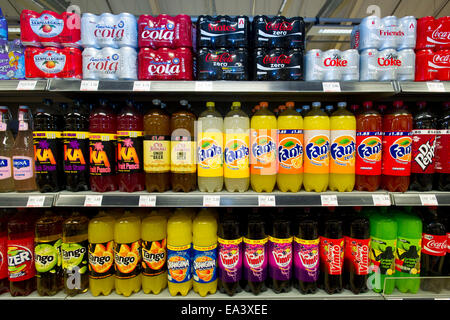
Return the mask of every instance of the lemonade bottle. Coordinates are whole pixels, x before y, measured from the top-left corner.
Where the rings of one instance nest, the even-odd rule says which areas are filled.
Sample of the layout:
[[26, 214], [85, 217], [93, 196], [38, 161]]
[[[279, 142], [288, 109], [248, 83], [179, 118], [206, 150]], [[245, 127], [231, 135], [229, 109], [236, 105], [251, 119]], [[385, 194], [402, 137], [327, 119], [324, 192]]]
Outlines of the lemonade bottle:
[[204, 298], [208, 293], [213, 294], [217, 291], [217, 222], [212, 213], [210, 213], [203, 211], [205, 213], [199, 213], [193, 222], [193, 275], [194, 281], [193, 285], [194, 291]]
[[114, 288], [115, 283], [114, 272], [114, 227], [115, 219], [104, 212], [100, 212], [97, 216], [90, 220], [88, 227], [88, 238], [89, 244], [88, 248], [89, 268], [89, 288], [93, 296], [99, 296], [100, 294], [109, 295]]
[[248, 115], [243, 111], [241, 109], [241, 102], [232, 102], [231, 111], [227, 114], [224, 120], [224, 176], [225, 186], [228, 192], [244, 192], [248, 190], [249, 184], [249, 175], [250, 171], [249, 166], [249, 133], [250, 123]]
[[336, 111], [333, 112], [330, 119], [331, 134], [330, 161], [330, 165], [329, 186], [330, 190], [342, 192], [353, 190], [355, 182], [356, 134], [356, 121], [355, 117], [350, 111], [346, 110], [347, 102], [339, 102]]
[[329, 178], [329, 166], [330, 132], [330, 120], [326, 113], [320, 109], [321, 105], [320, 102], [313, 102], [311, 110], [306, 115], [304, 119], [304, 143], [305, 147], [304, 168], [303, 184], [306, 191], [322, 192], [327, 190]]
[[197, 148], [198, 172], [198, 187], [201, 192], [218, 192], [222, 190], [223, 186], [223, 119], [221, 114], [215, 110], [215, 106], [214, 102], [206, 102], [207, 110], [201, 113], [197, 122], [198, 141]]
[[151, 293], [158, 294], [167, 287], [167, 267], [166, 260], [167, 256], [166, 243], [166, 237], [167, 221], [165, 217], [161, 215], [151, 215], [143, 220], [141, 233], [142, 239], [142, 288], [146, 294]]
[[141, 262], [140, 246], [141, 232], [141, 221], [139, 217], [130, 212], [131, 213], [126, 212], [123, 216], [115, 221], [114, 230], [114, 256], [116, 273], [115, 276], [115, 288], [117, 293], [125, 296], [129, 296], [134, 292], [140, 291], [141, 287]]
[[250, 135], [251, 143], [251, 152], [250, 165], [251, 183], [252, 189], [256, 192], [272, 192], [276, 182], [277, 165], [276, 156], [277, 130], [277, 121], [275, 116], [268, 108], [268, 102], [260, 102], [260, 110], [255, 113], [251, 119], [251, 131]]
[[182, 209], [178, 210], [168, 219], [167, 234], [167, 257], [168, 279], [168, 286], [170, 294], [174, 296], [179, 293], [183, 296], [187, 295], [192, 287], [192, 267], [191, 263], [192, 245], [192, 218], [189, 211], [188, 213]]
[[303, 177], [303, 121], [302, 117], [294, 108], [294, 102], [286, 102], [286, 109], [282, 111], [277, 120], [278, 134], [278, 162], [277, 185], [279, 190], [283, 192], [298, 192], [301, 188]]

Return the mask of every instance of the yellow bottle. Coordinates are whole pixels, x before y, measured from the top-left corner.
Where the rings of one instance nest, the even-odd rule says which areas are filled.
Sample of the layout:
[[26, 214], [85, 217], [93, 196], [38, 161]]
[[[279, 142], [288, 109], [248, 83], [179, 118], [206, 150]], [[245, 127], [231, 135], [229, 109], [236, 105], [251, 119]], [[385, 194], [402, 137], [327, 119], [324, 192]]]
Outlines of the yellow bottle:
[[140, 218], [131, 212], [127, 212], [123, 216], [116, 220], [114, 228], [114, 255], [116, 271], [115, 280], [115, 285], [116, 293], [126, 296], [130, 296], [134, 292], [139, 292], [141, 288], [141, 276], [140, 269], [141, 257], [140, 250], [141, 228], [141, 222]]
[[187, 212], [182, 209], [177, 209], [175, 213], [169, 218], [167, 228], [167, 254], [168, 284], [169, 292], [172, 296], [176, 296], [179, 292], [183, 296], [187, 295], [192, 288], [191, 259], [192, 233], [192, 219], [191, 212]]
[[304, 119], [304, 144], [305, 148], [303, 184], [306, 191], [323, 192], [327, 190], [329, 179], [330, 135], [330, 120], [326, 113], [320, 109], [320, 102], [314, 102], [312, 105], [312, 109], [307, 113]]
[[217, 220], [219, 216], [218, 211], [214, 208], [203, 208], [197, 213], [196, 217], [201, 216], [206, 216], [211, 217]]
[[331, 145], [330, 150], [330, 166], [329, 189], [333, 191], [348, 192], [353, 190], [355, 182], [355, 177], [356, 127], [356, 120], [354, 115], [346, 109], [347, 104], [344, 102], [339, 102], [337, 110], [333, 112], [330, 119], [331, 135], [330, 141]]
[[276, 148], [277, 140], [277, 121], [275, 116], [268, 108], [268, 102], [260, 102], [260, 109], [252, 116], [251, 121], [250, 145], [251, 145], [250, 155], [250, 178], [252, 189], [256, 192], [272, 192], [276, 182], [277, 165], [276, 156], [277, 152]]
[[303, 118], [294, 108], [294, 102], [286, 102], [286, 109], [282, 111], [277, 120], [278, 134], [278, 161], [277, 184], [278, 189], [283, 192], [297, 192], [301, 189], [303, 178]]
[[146, 218], [142, 221], [142, 228], [141, 232], [142, 242], [142, 286], [143, 290], [146, 294], [151, 293], [158, 294], [167, 287], [167, 267], [166, 260], [167, 256], [166, 243], [166, 237], [167, 221], [164, 216], [153, 215]]

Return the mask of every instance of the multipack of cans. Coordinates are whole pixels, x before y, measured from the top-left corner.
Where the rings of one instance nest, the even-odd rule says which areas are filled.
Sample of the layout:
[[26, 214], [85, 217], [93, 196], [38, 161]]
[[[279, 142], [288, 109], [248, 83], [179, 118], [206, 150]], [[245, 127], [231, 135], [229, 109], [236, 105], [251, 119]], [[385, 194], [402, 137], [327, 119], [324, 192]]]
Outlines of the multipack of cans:
[[248, 52], [247, 48], [213, 48], [203, 47], [198, 50], [196, 63], [197, 67], [197, 80], [249, 80], [248, 67]]
[[249, 48], [250, 30], [250, 24], [248, 16], [240, 16], [232, 17], [225, 15], [214, 16], [204, 15], [199, 15], [196, 26], [197, 40], [197, 44], [198, 48], [206, 47], [209, 48]]
[[308, 50], [305, 56], [305, 81], [358, 81], [360, 77], [360, 57], [358, 51], [354, 49], [350, 49], [345, 51], [341, 51], [336, 49], [331, 49], [324, 52], [318, 49]]
[[192, 80], [193, 76], [192, 53], [190, 48], [186, 48], [181, 48], [174, 49], [164, 48], [155, 49], [147, 48], [141, 48], [138, 55], [139, 66], [138, 73], [138, 80]]
[[253, 70], [253, 78], [256, 80], [268, 80], [272, 81], [279, 80], [303, 80], [303, 50], [295, 48], [290, 49], [280, 48], [274, 48], [270, 49], [266, 48], [257, 48], [254, 52], [253, 59], [255, 66]]
[[91, 48], [85, 48], [82, 53], [83, 69], [83, 79], [94, 80], [132, 80], [137, 79], [137, 50], [131, 47], [125, 47], [117, 48], [105, 47], [101, 49]]
[[415, 77], [415, 62], [416, 56], [413, 49], [404, 49], [399, 51], [392, 49], [385, 49], [380, 51], [376, 49], [366, 49], [360, 53], [360, 81], [391, 81], [395, 80], [402, 81], [414, 81]]

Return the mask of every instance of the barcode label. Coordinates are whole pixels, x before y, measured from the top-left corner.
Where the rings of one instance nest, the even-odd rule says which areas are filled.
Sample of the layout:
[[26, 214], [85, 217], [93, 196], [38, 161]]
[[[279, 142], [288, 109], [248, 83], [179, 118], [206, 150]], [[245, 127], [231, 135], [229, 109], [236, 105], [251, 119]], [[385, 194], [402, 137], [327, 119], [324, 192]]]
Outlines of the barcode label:
[[214, 84], [210, 81], [197, 81], [195, 84], [195, 91], [212, 91], [213, 85]]
[[338, 206], [337, 196], [335, 195], [321, 195], [321, 202], [322, 206]]
[[373, 194], [372, 197], [374, 206], [390, 206], [391, 204], [390, 197], [389, 195], [381, 194]]
[[176, 157], [177, 155], [177, 160], [186, 160], [186, 153], [184, 152], [177, 152]]
[[156, 205], [156, 196], [154, 195], [141, 195], [139, 198], [139, 207], [155, 207]]
[[93, 206], [94, 207], [101, 206], [102, 202], [102, 195], [86, 195], [85, 199], [84, 204], [85, 207], [89, 207]]
[[437, 206], [438, 204], [438, 202], [435, 194], [421, 194], [419, 195], [422, 205], [425, 206]]
[[36, 86], [37, 82], [36, 80], [22, 80], [20, 81], [19, 81], [17, 86], [16, 89], [17, 90], [34, 90]]
[[134, 81], [133, 86], [133, 91], [150, 91], [151, 87], [151, 82], [149, 81]]
[[25, 206], [30, 207], [43, 207], [45, 199], [45, 196], [29, 196], [28, 198], [27, 205]]
[[338, 82], [324, 82], [322, 83], [323, 87], [323, 92], [341, 92], [340, 83]]
[[444, 84], [440, 82], [427, 82], [428, 91], [435, 92], [445, 92]]
[[163, 153], [162, 151], [160, 152], [153, 152], [153, 160], [163, 160]]
[[216, 195], [207, 195], [203, 196], [203, 206], [206, 207], [216, 207], [220, 206], [220, 196]]
[[259, 195], [258, 198], [258, 206], [263, 207], [271, 207], [276, 206], [276, 202], [275, 197], [274, 195]]
[[98, 89], [99, 81], [97, 80], [82, 80], [80, 86], [80, 91], [97, 91]]

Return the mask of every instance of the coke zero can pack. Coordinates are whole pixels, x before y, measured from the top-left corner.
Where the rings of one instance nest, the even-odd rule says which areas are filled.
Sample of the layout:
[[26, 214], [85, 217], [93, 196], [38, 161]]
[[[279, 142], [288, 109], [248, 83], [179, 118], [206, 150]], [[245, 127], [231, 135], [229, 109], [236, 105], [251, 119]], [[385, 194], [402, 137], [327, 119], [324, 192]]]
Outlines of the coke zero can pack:
[[426, 49], [440, 50], [445, 49], [450, 49], [450, 16], [446, 16], [436, 19], [430, 16], [426, 16], [418, 19], [417, 24], [417, 41], [416, 48], [417, 50]]
[[197, 70], [197, 80], [249, 80], [248, 61], [248, 53], [246, 48], [222, 48], [218, 49], [208, 48], [200, 48], [197, 54], [196, 66]]
[[380, 51], [376, 49], [368, 49], [361, 52], [360, 57], [360, 81], [391, 81], [395, 80], [402, 81], [414, 81], [415, 75], [415, 53], [413, 49], [406, 49], [399, 51], [392, 49], [387, 49]]
[[192, 80], [193, 78], [192, 54], [190, 48], [180, 48], [174, 49], [164, 48], [160, 48], [156, 50], [149, 48], [141, 48], [138, 55], [138, 80]]
[[439, 50], [435, 52], [430, 49], [425, 49], [423, 50], [418, 50], [416, 53], [416, 66], [415, 81], [434, 81], [432, 80], [449, 81], [450, 79], [450, 49]]
[[197, 38], [197, 46], [200, 47], [216, 48], [231, 47], [238, 48], [242, 47], [247, 48], [249, 43], [250, 27], [248, 16], [240, 16], [232, 17], [225, 15], [226, 16], [218, 15], [220, 16], [199, 15], [196, 26]]
[[294, 48], [305, 49], [305, 24], [303, 18], [299, 17], [285, 18], [287, 17], [281, 16], [269, 17], [264, 15], [254, 16], [252, 24], [253, 44], [255, 48]]
[[107, 47], [102, 49], [90, 48], [85, 48], [82, 54], [83, 74], [83, 79], [96, 80], [132, 80], [137, 79], [137, 53], [135, 49], [130, 47], [123, 47], [118, 49]]
[[275, 48], [273, 49], [259, 48], [254, 50], [254, 62], [255, 64], [253, 70], [254, 76], [254, 80], [273, 81], [280, 80], [284, 81], [303, 80], [303, 51], [300, 49], [291, 49]]
[[359, 54], [357, 50], [353, 49], [342, 51], [335, 49], [331, 49], [324, 52], [318, 49], [314, 49], [307, 52], [305, 56], [305, 81], [359, 81], [360, 59]]

